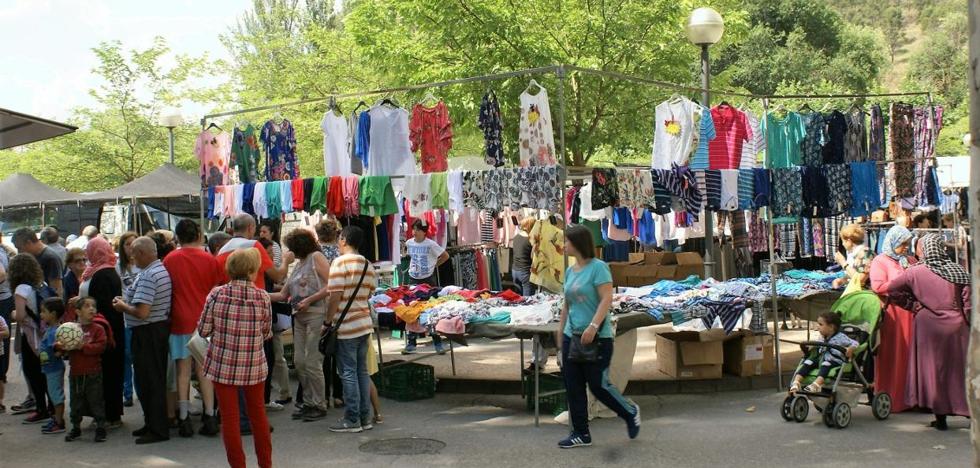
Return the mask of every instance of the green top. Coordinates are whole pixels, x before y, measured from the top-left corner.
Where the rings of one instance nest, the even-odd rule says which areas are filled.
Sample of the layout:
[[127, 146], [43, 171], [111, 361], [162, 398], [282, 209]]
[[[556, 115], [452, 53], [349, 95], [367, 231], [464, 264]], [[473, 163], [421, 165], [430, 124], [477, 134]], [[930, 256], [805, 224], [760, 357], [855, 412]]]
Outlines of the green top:
[[801, 151], [801, 144], [806, 134], [802, 119], [798, 113], [789, 111], [784, 118], [780, 119], [772, 113], [768, 113], [765, 118], [763, 124], [767, 140], [768, 168], [785, 168], [802, 164]]
[[314, 213], [319, 210], [322, 213], [326, 213], [327, 184], [328, 180], [324, 177], [314, 177], [313, 182], [312, 193], [310, 197], [310, 212]]
[[449, 195], [447, 181], [447, 173], [444, 172], [431, 173], [430, 185], [431, 203], [432, 209], [437, 209], [441, 208], [445, 209], [449, 208]]
[[[569, 267], [566, 271], [564, 286], [564, 295], [568, 310], [568, 316], [565, 328], [563, 332], [566, 336], [583, 333], [594, 318], [601, 300], [598, 289], [600, 285], [612, 283], [611, 271], [606, 263], [597, 259], [592, 259], [577, 271], [575, 266]], [[597, 338], [614, 338], [608, 313], [598, 331]]]
[[397, 213], [398, 209], [391, 183], [391, 178], [388, 176], [362, 176], [359, 181], [359, 201], [361, 214], [371, 216], [383, 216]]

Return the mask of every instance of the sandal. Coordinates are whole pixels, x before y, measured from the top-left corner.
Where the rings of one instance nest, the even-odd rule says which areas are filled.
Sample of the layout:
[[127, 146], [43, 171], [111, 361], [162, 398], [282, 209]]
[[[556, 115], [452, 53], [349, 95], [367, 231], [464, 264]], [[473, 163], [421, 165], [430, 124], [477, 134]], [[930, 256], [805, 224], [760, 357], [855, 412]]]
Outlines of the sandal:
[[379, 414], [375, 414], [373, 418], [374, 425], [375, 424], [383, 424], [383, 417]]
[[800, 391], [801, 387], [799, 382], [794, 382], [789, 389], [789, 394], [794, 394]]
[[812, 383], [806, 387], [805, 390], [810, 393], [820, 393], [822, 390], [822, 386], [815, 383]]

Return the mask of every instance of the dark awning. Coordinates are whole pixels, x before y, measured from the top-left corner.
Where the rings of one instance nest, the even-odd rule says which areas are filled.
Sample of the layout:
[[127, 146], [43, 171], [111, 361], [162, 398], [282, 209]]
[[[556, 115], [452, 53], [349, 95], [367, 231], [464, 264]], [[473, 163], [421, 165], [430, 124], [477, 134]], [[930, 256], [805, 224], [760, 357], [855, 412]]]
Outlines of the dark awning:
[[39, 181], [29, 174], [15, 173], [0, 182], [0, 208], [9, 208], [43, 204], [73, 203], [85, 199], [83, 195], [67, 192], [47, 185]]
[[0, 149], [5, 149], [56, 137], [74, 132], [77, 127], [0, 108]]
[[109, 190], [92, 194], [88, 194], [83, 197], [87, 200], [124, 200], [133, 198], [144, 199], [160, 199], [184, 197], [190, 196], [197, 197], [201, 195], [201, 182], [199, 176], [186, 171], [170, 163], [167, 163], [144, 176]]

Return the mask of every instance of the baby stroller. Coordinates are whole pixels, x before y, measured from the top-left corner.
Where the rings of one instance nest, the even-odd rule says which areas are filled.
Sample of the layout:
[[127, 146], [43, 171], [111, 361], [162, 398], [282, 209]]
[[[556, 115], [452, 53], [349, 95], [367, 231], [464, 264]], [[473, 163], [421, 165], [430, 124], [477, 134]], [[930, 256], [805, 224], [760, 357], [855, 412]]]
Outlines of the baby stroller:
[[[874, 417], [879, 420], [885, 420], [890, 414], [892, 403], [889, 393], [874, 393], [874, 383], [868, 381], [874, 377], [873, 363], [878, 340], [877, 336], [881, 318], [881, 304], [877, 295], [870, 291], [857, 291], [844, 296], [837, 300], [831, 308], [833, 312], [841, 315], [841, 331], [859, 343], [853, 355], [847, 362], [831, 371], [820, 392], [810, 392], [803, 389], [787, 397], [781, 405], [781, 416], [787, 421], [804, 422], [807, 418], [811, 400], [818, 412], [822, 413], [826, 427], [844, 429], [850, 424], [852, 409], [859, 404], [871, 406]], [[845, 348], [814, 341], [800, 343], [805, 356], [797, 368], [797, 373], [807, 358], [815, 359], [819, 357], [820, 347], [828, 346], [845, 353]], [[819, 371], [815, 369], [802, 380], [806, 386], [815, 380]], [[867, 397], [865, 402], [860, 401], [863, 394]]]

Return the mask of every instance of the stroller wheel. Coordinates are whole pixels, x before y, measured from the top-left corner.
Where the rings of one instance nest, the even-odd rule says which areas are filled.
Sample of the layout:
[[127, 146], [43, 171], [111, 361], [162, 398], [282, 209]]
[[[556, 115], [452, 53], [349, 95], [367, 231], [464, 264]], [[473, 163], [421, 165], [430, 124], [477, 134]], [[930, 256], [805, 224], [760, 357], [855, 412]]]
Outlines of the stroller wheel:
[[879, 393], [874, 396], [872, 403], [873, 414], [876, 419], [880, 420], [884, 420], [889, 417], [892, 405], [892, 401], [890, 395], [887, 393]]
[[822, 415], [822, 419], [824, 424], [829, 428], [835, 428], [834, 413], [835, 405], [831, 403], [824, 408]]
[[844, 429], [849, 425], [851, 418], [851, 407], [846, 403], [842, 402], [835, 405], [833, 415], [835, 426], [840, 429]]
[[786, 421], [793, 421], [792, 403], [796, 397], [792, 395], [785, 398], [781, 406], [780, 411], [782, 418]]
[[803, 397], [797, 396], [792, 403], [792, 410], [793, 418], [796, 422], [801, 423], [805, 421], [808, 415], [809, 409], [809, 401]]

